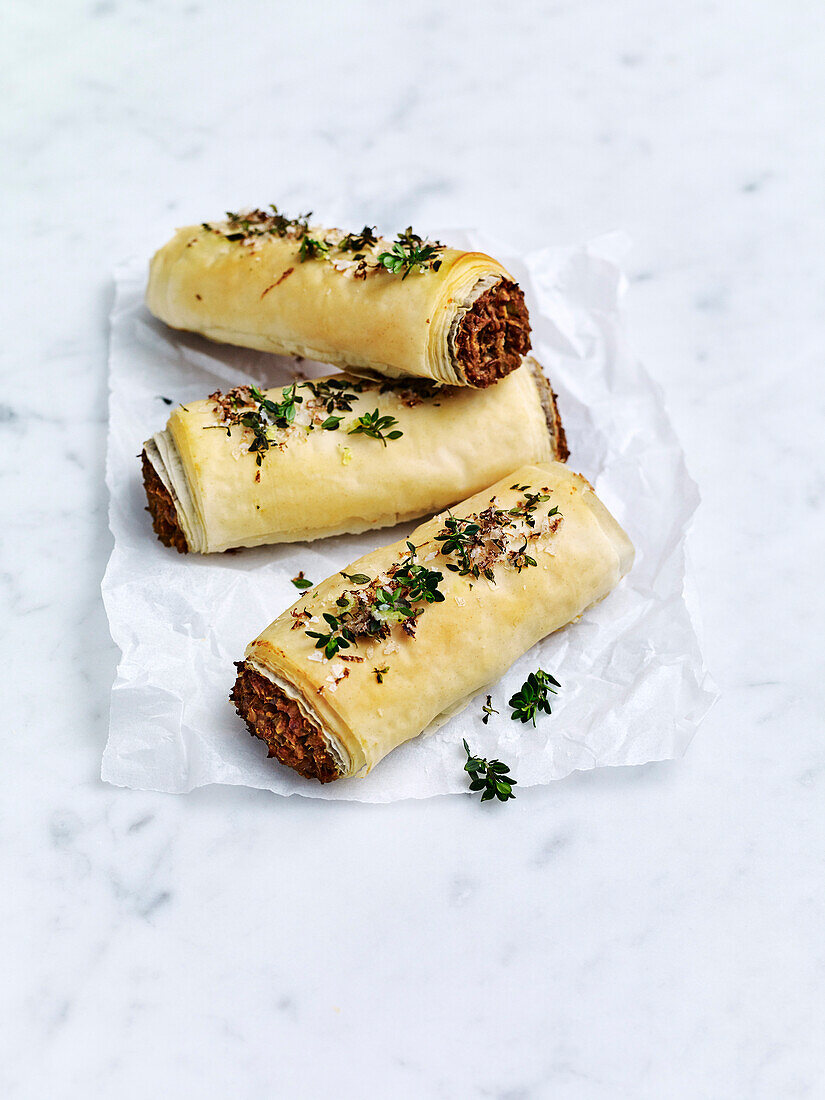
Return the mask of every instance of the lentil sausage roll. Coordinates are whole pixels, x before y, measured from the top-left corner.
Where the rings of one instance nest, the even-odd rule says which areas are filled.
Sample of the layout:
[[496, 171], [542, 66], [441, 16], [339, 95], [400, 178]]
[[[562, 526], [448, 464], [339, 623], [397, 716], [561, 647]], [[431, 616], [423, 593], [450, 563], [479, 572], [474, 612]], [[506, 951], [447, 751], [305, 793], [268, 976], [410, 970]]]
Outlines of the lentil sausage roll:
[[142, 457], [145, 487], [154, 529], [161, 541], [181, 552], [211, 553], [233, 548], [312, 539], [390, 525], [443, 509], [488, 485], [523, 463], [566, 457], [566, 445], [553, 394], [538, 364], [529, 357], [521, 368], [489, 390], [437, 386], [422, 380], [378, 383], [341, 374], [266, 391], [244, 386], [174, 410], [165, 429], [146, 441]]
[[366, 773], [399, 745], [440, 724], [465, 706], [476, 692], [497, 680], [517, 658], [542, 638], [574, 620], [609, 593], [630, 568], [635, 554], [629, 539], [584, 478], [557, 462], [523, 466], [486, 490], [418, 527], [407, 542], [400, 541], [372, 552], [302, 595], [248, 646], [231, 697], [251, 733], [265, 741], [270, 754], [304, 776], [325, 782]]
[[173, 328], [199, 333], [212, 340], [280, 354], [296, 355], [331, 364], [349, 372], [371, 376], [429, 378], [442, 384], [485, 388], [516, 369], [530, 348], [530, 325], [522, 291], [502, 265], [484, 253], [461, 251], [423, 240], [409, 229], [394, 241], [375, 236], [368, 226], [358, 235], [309, 224], [306, 218], [288, 219], [275, 212], [256, 210], [218, 222], [182, 228], [152, 259], [146, 300], [150, 312]]

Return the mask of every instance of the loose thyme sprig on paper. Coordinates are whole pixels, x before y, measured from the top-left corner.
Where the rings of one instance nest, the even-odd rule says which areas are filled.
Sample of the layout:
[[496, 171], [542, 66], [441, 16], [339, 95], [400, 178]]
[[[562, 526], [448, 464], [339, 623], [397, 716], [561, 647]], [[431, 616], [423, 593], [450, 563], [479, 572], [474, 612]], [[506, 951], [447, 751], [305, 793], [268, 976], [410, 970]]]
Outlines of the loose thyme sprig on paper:
[[511, 787], [517, 785], [517, 781], [509, 775], [509, 766], [498, 760], [488, 760], [472, 756], [466, 739], [462, 742], [468, 758], [463, 768], [471, 777], [469, 788], [472, 792], [482, 791], [481, 802], [496, 798], [503, 803], [515, 797]]
[[372, 414], [368, 412], [355, 420], [348, 430], [348, 434], [364, 434], [380, 441], [386, 448], [387, 440], [394, 440], [400, 438], [404, 433], [399, 430], [387, 431], [398, 423], [397, 419], [389, 415], [381, 416], [377, 407]]
[[492, 707], [492, 699], [491, 695], [486, 695], [486, 704], [482, 706], [483, 717], [482, 718], [482, 723], [486, 725], [489, 722], [490, 714], [499, 714], [499, 711]]
[[304, 573], [301, 569], [296, 577], [292, 578], [291, 582], [297, 589], [307, 589], [313, 586], [313, 582], [305, 577]]
[[529, 674], [520, 691], [512, 696], [508, 704], [512, 709], [511, 720], [519, 720], [523, 723], [530, 721], [536, 726], [536, 716], [538, 712], [551, 713], [551, 709], [548, 692], [557, 694], [556, 689], [561, 687], [560, 683], [550, 674], [539, 668], [535, 673]]

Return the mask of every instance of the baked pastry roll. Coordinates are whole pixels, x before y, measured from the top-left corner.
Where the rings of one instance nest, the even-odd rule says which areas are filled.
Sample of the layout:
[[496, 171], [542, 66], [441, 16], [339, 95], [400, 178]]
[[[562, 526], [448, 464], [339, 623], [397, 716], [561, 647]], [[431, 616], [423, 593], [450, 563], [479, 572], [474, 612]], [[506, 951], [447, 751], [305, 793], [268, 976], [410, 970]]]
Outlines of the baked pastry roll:
[[627, 536], [585, 479], [558, 462], [523, 466], [483, 492], [418, 527], [409, 538], [374, 551], [308, 591], [247, 647], [231, 697], [251, 733], [267, 742], [269, 754], [303, 775], [323, 782], [366, 773], [397, 746], [437, 726], [466, 705], [477, 691], [497, 680], [515, 660], [545, 636], [579, 617], [588, 607], [605, 597], [631, 567], [634, 551]]
[[489, 256], [423, 241], [409, 229], [394, 242], [374, 235], [368, 226], [358, 235], [309, 224], [306, 218], [286, 219], [274, 209], [269, 215], [261, 210], [229, 215], [226, 221], [182, 228], [152, 259], [146, 301], [151, 312], [173, 328], [196, 332], [213, 340], [275, 353], [301, 356], [337, 366], [352, 373], [391, 377], [426, 377], [443, 384], [486, 387], [516, 369], [530, 348], [530, 325], [522, 292], [504, 267]]
[[272, 543], [306, 540], [391, 525], [441, 509], [470, 495], [523, 463], [566, 457], [567, 453], [554, 396], [537, 363], [531, 359], [496, 386], [485, 390], [439, 386], [418, 380], [379, 383], [339, 374], [262, 392], [245, 386], [174, 410], [165, 429], [146, 442], [142, 457], [145, 486], [155, 531], [164, 544], [201, 553]]

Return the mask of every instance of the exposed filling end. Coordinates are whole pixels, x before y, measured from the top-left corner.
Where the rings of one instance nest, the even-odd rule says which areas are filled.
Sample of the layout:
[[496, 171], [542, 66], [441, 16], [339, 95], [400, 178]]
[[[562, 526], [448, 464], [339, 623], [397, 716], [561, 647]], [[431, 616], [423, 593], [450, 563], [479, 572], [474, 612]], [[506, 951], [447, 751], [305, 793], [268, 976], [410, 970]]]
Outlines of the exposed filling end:
[[529, 316], [521, 289], [515, 282], [502, 280], [480, 295], [461, 320], [455, 338], [455, 346], [458, 363], [469, 385], [481, 388], [487, 387], [515, 370], [531, 347]]
[[159, 539], [164, 545], [173, 547], [180, 553], [188, 553], [188, 547], [184, 533], [179, 521], [173, 498], [159, 476], [144, 450], [141, 454], [143, 478], [148, 504], [148, 510], [152, 518], [153, 528]]
[[525, 365], [530, 370], [537, 388], [540, 400], [545, 417], [554, 457], [557, 461], [566, 462], [569, 456], [569, 451], [565, 433], [558, 408], [557, 397], [538, 362], [532, 357], [528, 357], [525, 361]]
[[238, 675], [230, 699], [252, 735], [260, 738], [267, 744], [269, 757], [274, 757], [306, 778], [314, 778], [322, 783], [331, 782], [339, 777], [338, 767], [327, 746], [326, 739], [318, 727], [302, 715], [295, 701], [290, 699], [278, 686], [243, 662], [237, 662]]

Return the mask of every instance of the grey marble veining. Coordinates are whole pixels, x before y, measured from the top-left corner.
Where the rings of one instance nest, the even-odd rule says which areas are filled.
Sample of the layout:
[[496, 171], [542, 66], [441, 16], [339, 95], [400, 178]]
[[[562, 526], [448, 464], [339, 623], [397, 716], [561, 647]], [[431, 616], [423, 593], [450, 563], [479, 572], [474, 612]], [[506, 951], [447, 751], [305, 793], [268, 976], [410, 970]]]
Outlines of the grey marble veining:
[[[0, 1094], [20, 1098], [242, 1097], [763, 1098], [825, 1096], [825, 999], [823, 651], [823, 383], [825, 29], [816, 6], [627, 0], [522, 5], [145, 3], [106, 0], [40, 5], [10, 3], [3, 38], [4, 233], [0, 413], [0, 592], [6, 720], [0, 786], [0, 928]], [[725, 693], [681, 763], [583, 774], [492, 808], [456, 797], [384, 807], [283, 800], [250, 790], [207, 789], [181, 799], [105, 788], [97, 778], [115, 662], [98, 588], [110, 547], [103, 482], [107, 325], [113, 264], [161, 243], [177, 223], [268, 200], [355, 225], [480, 225], [516, 243], [576, 241], [621, 226], [635, 238], [628, 309], [637, 348], [662, 386], [704, 497], [692, 542], [710, 665]]]

